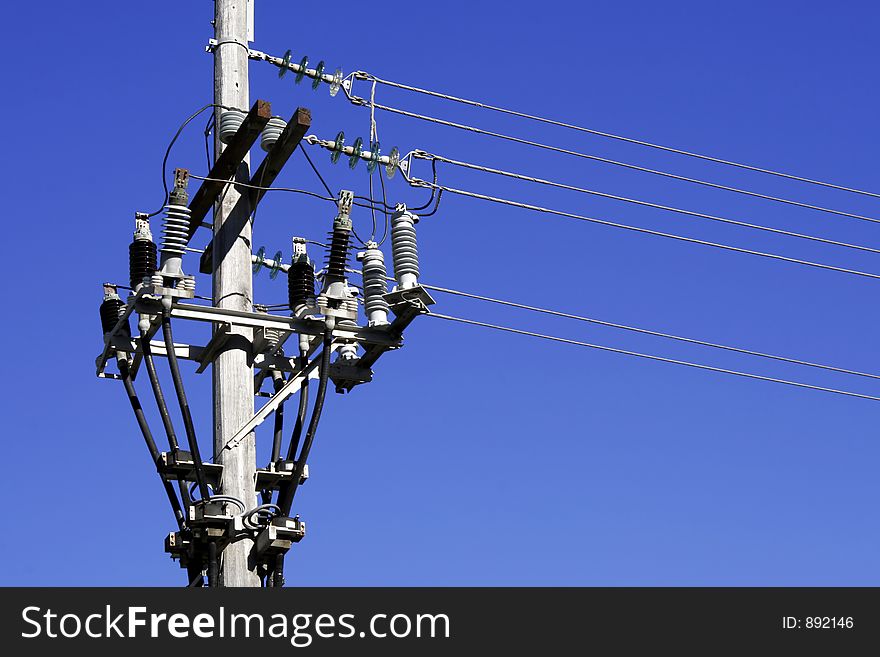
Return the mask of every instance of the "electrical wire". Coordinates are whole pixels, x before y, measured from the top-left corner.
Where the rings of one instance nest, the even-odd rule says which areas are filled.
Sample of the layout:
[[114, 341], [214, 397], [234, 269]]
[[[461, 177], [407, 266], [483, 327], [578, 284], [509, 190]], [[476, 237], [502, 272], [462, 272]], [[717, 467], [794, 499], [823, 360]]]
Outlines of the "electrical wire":
[[624, 202], [708, 220], [820, 243], [878, 254], [880, 250], [862, 245], [849, 243], [748, 222], [651, 202], [617, 195], [549, 180], [453, 159], [431, 154], [416, 154], [416, 158], [435, 160], [455, 166], [552, 187]]
[[519, 329], [463, 318], [434, 313], [429, 313], [425, 316], [481, 327], [588, 348], [655, 361], [679, 365], [698, 369], [791, 386], [845, 396], [880, 402], [880, 397], [782, 379], [733, 370], [686, 361], [669, 358], [580, 341]]
[[241, 182], [234, 182], [229, 180], [206, 177], [190, 174], [190, 177], [195, 179], [212, 182], [226, 183], [251, 189], [263, 191], [279, 191], [303, 194], [309, 196], [322, 200], [334, 202], [337, 200], [331, 196], [323, 196], [314, 192], [294, 188], [278, 187], [263, 187]]
[[209, 144], [209, 138], [212, 131], [216, 125], [216, 112], [209, 115], [208, 123], [207, 121], [204, 132], [205, 142], [205, 147], [207, 170], [211, 170], [213, 162], [211, 155]]
[[178, 399], [190, 450], [193, 461], [195, 474], [202, 500], [207, 500], [210, 496], [201, 458], [190, 409], [186, 396], [174, 346], [171, 324], [171, 318], [169, 313], [162, 313], [162, 326], [166, 349], [166, 353], [173, 382]]
[[[436, 185], [438, 180], [437, 161], [432, 159], [431, 161], [432, 173], [432, 178], [431, 195], [427, 202], [421, 206], [408, 209], [412, 212], [418, 212], [427, 208], [434, 202], [434, 196], [437, 191], [434, 185]], [[408, 175], [403, 177], [409, 181]]]
[[[199, 483], [195, 482], [190, 485], [189, 490], [189, 494], [194, 498]], [[214, 495], [214, 488], [212, 484], [208, 483], [208, 487], [211, 492], [212, 498]]]
[[[337, 199], [332, 196], [323, 196], [320, 194], [306, 190], [293, 188], [270, 186], [272, 187], [264, 187], [247, 183], [233, 181], [222, 179], [213, 178], [190, 174], [190, 178], [204, 181], [225, 183], [250, 189], [265, 191], [277, 191], [303, 194], [321, 200], [336, 203]], [[352, 205], [365, 208], [371, 207], [365, 203], [359, 203], [356, 202]]]
[[[116, 359], [127, 397], [134, 413], [136, 420], [154, 464], [158, 464], [160, 454], [148, 424], [133, 383], [127, 358], [123, 356]], [[183, 528], [185, 517], [179, 501], [170, 482], [165, 475], [159, 472], [164, 490], [167, 496], [179, 528]]]
[[[662, 237], [679, 241], [713, 247], [723, 250], [751, 255], [832, 271], [874, 279], [880, 279], [880, 275], [868, 272], [840, 267], [784, 256], [778, 254], [754, 250], [653, 230], [586, 216], [568, 212], [486, 195], [475, 192], [437, 185], [436, 187], [450, 193], [544, 213], [627, 230], [634, 232]], [[415, 186], [427, 186], [431, 183], [414, 179], [410, 182]]]
[[219, 567], [218, 548], [215, 540], [209, 540], [207, 545], [208, 563], [208, 586], [212, 588], [219, 587], [220, 583], [219, 578]]
[[163, 158], [162, 167], [162, 181], [164, 192], [164, 196], [162, 204], [155, 212], [149, 214], [148, 217], [152, 217], [161, 213], [169, 199], [169, 192], [167, 184], [167, 162], [171, 151], [178, 138], [187, 125], [200, 115], [201, 113], [210, 108], [233, 109], [226, 106], [212, 103], [205, 105], [190, 116], [182, 123], [168, 145]]
[[[274, 463], [278, 461], [280, 457], [281, 446], [283, 437], [283, 428], [284, 406], [283, 401], [275, 411], [274, 415], [273, 438], [273, 443], [271, 455], [271, 462]], [[279, 373], [277, 377], [273, 379], [273, 386], [276, 393], [284, 386], [285, 382], [283, 375]]]
[[850, 375], [880, 380], [880, 375], [786, 357], [718, 343], [627, 325], [540, 307], [533, 306], [443, 287], [419, 283], [425, 288], [434, 291], [553, 316], [580, 321], [596, 325], [628, 331], [682, 342], [707, 347], [808, 367]]
[[[295, 372], [291, 373], [290, 377], [297, 376], [301, 376], [308, 377], [312, 370], [316, 368], [321, 362], [318, 357], [307, 364], [305, 368]], [[220, 448], [214, 450], [214, 455], [211, 459], [211, 461], [216, 463], [221, 455], [227, 450], [232, 448], [235, 437], [233, 436]]]
[[[260, 204], [260, 200], [259, 195], [252, 195], [253, 209], [251, 215], [251, 225], [255, 224], [258, 209]], [[261, 169], [260, 177], [258, 183], [258, 187], [262, 188], [267, 169], [268, 167]]]
[[[390, 218], [387, 210], [388, 208], [385, 184], [384, 179], [380, 172], [379, 179], [382, 195], [382, 199], [384, 220], [383, 237], [378, 243], [380, 247], [385, 243], [389, 235], [390, 223]], [[371, 197], [372, 195], [372, 189], [371, 191]]]
[[[371, 233], [369, 241], [374, 242], [376, 238], [377, 229], [377, 225], [375, 206], [371, 206]], [[373, 198], [373, 172], [368, 171], [368, 185], [370, 198]]]
[[[548, 315], [637, 333], [707, 347], [813, 368], [849, 375], [880, 380], [880, 374], [871, 373], [812, 362], [704, 340], [632, 326], [565, 312], [511, 301], [420, 282], [419, 284], [426, 289], [443, 293]], [[347, 267], [347, 273], [363, 276], [363, 271]], [[397, 279], [385, 276], [386, 281], [393, 282]]]
[[[328, 184], [311, 158], [303, 147], [302, 141], [298, 146], [306, 158], [310, 166], [322, 184], [329, 196], [333, 197], [334, 201], [337, 200]], [[355, 195], [354, 198], [369, 202], [372, 204], [378, 204], [378, 202], [371, 198]], [[385, 205], [386, 208], [390, 206]]]
[[329, 379], [330, 359], [333, 337], [331, 328], [327, 327], [324, 332], [323, 341], [323, 348], [321, 357], [318, 387], [310, 421], [296, 465], [290, 480], [279, 495], [279, 505], [284, 516], [288, 516], [310, 452], [321, 415], [326, 394]]
[[[154, 396], [172, 454], [176, 455], [179, 451], [179, 445], [165, 398], [162, 391], [156, 368], [148, 335], [142, 332], [139, 340], [143, 359]], [[187, 509], [192, 503], [192, 498], [184, 481], [178, 479], [178, 487], [183, 505]]]
[[196, 588], [204, 586], [204, 574], [201, 565], [196, 566], [190, 565], [187, 569], [187, 573], [189, 581], [187, 588]]
[[143, 359], [154, 395], [162, 422], [166, 433], [170, 448], [174, 452], [179, 451], [179, 445], [164, 395], [162, 391], [151, 349], [150, 342], [147, 334], [142, 332], [140, 338], [140, 342]]
[[420, 212], [418, 216], [422, 219], [433, 215], [437, 212], [439, 208], [440, 202], [442, 198], [443, 189], [440, 189], [437, 194], [433, 209], [429, 212], [425, 213]]
[[[789, 199], [759, 193], [743, 189], [679, 175], [663, 171], [572, 150], [522, 138], [416, 113], [376, 103], [375, 107], [382, 110], [433, 123], [534, 147], [554, 152], [625, 168], [690, 183], [741, 194], [762, 199], [817, 211], [876, 223], [880, 223], [880, 219], [876, 218], [805, 203]], [[369, 102], [352, 96], [354, 104], [366, 104]]]
[[239, 499], [233, 496], [227, 495], [213, 495], [208, 499], [201, 499], [197, 501], [200, 503], [207, 503], [205, 502], [218, 503], [231, 504], [237, 507], [240, 513], [244, 513], [246, 509], [246, 505]]
[[[370, 174], [370, 197], [368, 198], [361, 196], [354, 196], [354, 198], [369, 202], [369, 206], [365, 206], [361, 204], [353, 203], [360, 207], [368, 207], [371, 211], [372, 224], [373, 224], [372, 232], [374, 236], [376, 231], [375, 208], [376, 202], [372, 197], [372, 174]], [[310, 166], [319, 179], [322, 184], [329, 195], [333, 196], [333, 192], [323, 177], [306, 150], [300, 141], [299, 148], [306, 158]], [[365, 245], [366, 243], [357, 233], [352, 227], [352, 232], [354, 236], [361, 244]]]
[[284, 569], [284, 553], [280, 553], [275, 556], [275, 564], [272, 573], [272, 582], [273, 588], [280, 588], [284, 586], [284, 577], [283, 573]]
[[[374, 82], [371, 88], [370, 103], [370, 141], [371, 149], [374, 144], [378, 145], [379, 141], [377, 126], [373, 104], [375, 100], [376, 83]], [[382, 188], [383, 196], [384, 232], [383, 239], [379, 244], [381, 245], [387, 238], [389, 226], [389, 217], [386, 209], [387, 205], [387, 200], [385, 196], [384, 181], [380, 172], [379, 178]], [[377, 234], [377, 225], [375, 207], [371, 208], [372, 231], [370, 241], [375, 242]], [[368, 166], [369, 191], [370, 201], [374, 200], [373, 176], [375, 169], [370, 170]]]
[[827, 182], [760, 167], [676, 148], [602, 131], [488, 104], [383, 79], [365, 72], [357, 72], [365, 79], [371, 80], [376, 83], [501, 113], [611, 139], [625, 142], [728, 166], [769, 175], [880, 199], [880, 194]]
[[335, 198], [335, 196], [329, 186], [316, 166], [301, 142], [298, 145], [299, 150], [303, 153], [308, 163], [326, 190], [328, 195]]
[[[298, 146], [299, 148], [306, 158], [310, 166], [322, 184], [329, 195], [334, 198], [334, 202], [336, 199], [331, 189], [325, 180], [307, 152], [303, 146], [301, 141]], [[361, 244], [366, 244], [359, 236], [354, 228], [352, 226], [352, 233]], [[370, 206], [371, 212], [374, 212], [373, 206]], [[356, 202], [355, 205], [359, 205]]]
[[[309, 385], [309, 377], [305, 376], [300, 386], [299, 403], [297, 415], [287, 454], [287, 460], [292, 461], [296, 460], [296, 455], [304, 426], [308, 407]], [[307, 364], [308, 356], [308, 350], [303, 350], [300, 355], [300, 370], [304, 371]]]
[[[266, 525], [272, 516], [280, 514], [281, 510], [279, 506], [275, 504], [268, 503], [262, 504], [254, 508], [242, 513], [242, 523], [247, 529], [256, 530], [260, 529]], [[260, 522], [263, 518], [267, 522]]]

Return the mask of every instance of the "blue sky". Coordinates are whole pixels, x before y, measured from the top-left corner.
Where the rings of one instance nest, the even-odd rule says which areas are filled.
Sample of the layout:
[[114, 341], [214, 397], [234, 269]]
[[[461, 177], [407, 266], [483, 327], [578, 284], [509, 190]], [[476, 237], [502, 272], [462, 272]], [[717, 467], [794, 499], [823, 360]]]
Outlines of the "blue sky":
[[[410, 327], [405, 348], [380, 359], [371, 385], [329, 399], [311, 460], [312, 477], [296, 499], [310, 533], [290, 556], [286, 574], [291, 585], [878, 585], [878, 404], [654, 363], [424, 318]], [[153, 211], [161, 201], [160, 164], [167, 142], [184, 117], [211, 100], [211, 3], [24, 3], [3, 58], [6, 204], [1, 264], [7, 285], [2, 357], [6, 468], [0, 487], [8, 504], [7, 527], [0, 536], [0, 583], [7, 585], [178, 585], [184, 577], [162, 552], [162, 536], [175, 525], [119, 384], [94, 378], [93, 360], [102, 345], [97, 312], [103, 280], [125, 282], [134, 211]], [[332, 3], [301, 16], [290, 2], [260, 0], [254, 48], [318, 61], [612, 132], [877, 191], [876, 5], [872, 2], [543, 3], [540, 11], [509, 10], [500, 3]], [[618, 322], [878, 373], [876, 281], [686, 244], [449, 195], [419, 229], [423, 281]], [[504, 143], [379, 112], [382, 148], [418, 149], [571, 184], [880, 248], [880, 227]], [[879, 218], [878, 200], [745, 172], [379, 87], [377, 101], [585, 152]], [[876, 254], [859, 253], [474, 173], [441, 168], [441, 183], [601, 218], [861, 270], [880, 272]], [[437, 294], [438, 312], [878, 396], [879, 384], [511, 310]], [[266, 98], [282, 116], [301, 104], [313, 110], [314, 134], [368, 136], [369, 112], [252, 62], [251, 99]], [[254, 244], [286, 251], [293, 234], [319, 239], [329, 230], [334, 208], [297, 195], [268, 195], [257, 216]], [[210, 378], [183, 364], [204, 452], [210, 450]], [[169, 162], [201, 174], [206, 169], [200, 119], [183, 134]], [[352, 171], [317, 151], [316, 161], [333, 187], [367, 191], [365, 167]], [[320, 191], [319, 183], [298, 155], [276, 184]], [[257, 275], [256, 301], [275, 304], [285, 299], [285, 284]], [[389, 202], [423, 202], [397, 177], [388, 186]], [[267, 425], [257, 434], [263, 461], [271, 436]], [[354, 224], [369, 233], [369, 213], [359, 208]], [[197, 291], [208, 295], [211, 283], [200, 276]]]

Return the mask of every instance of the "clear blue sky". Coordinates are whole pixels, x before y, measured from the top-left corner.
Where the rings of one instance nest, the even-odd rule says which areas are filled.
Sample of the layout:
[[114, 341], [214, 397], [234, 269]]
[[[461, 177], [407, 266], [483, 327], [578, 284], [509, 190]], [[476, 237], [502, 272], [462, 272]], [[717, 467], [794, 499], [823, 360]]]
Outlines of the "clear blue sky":
[[[380, 360], [372, 384], [329, 399], [312, 458], [312, 477], [296, 500], [310, 533], [288, 558], [288, 582], [299, 585], [878, 585], [879, 404], [697, 371], [426, 319], [412, 325], [405, 348]], [[103, 280], [125, 282], [133, 212], [154, 210], [161, 200], [159, 168], [169, 138], [185, 116], [212, 99], [210, 2], [23, 3], [10, 27], [3, 64], [6, 203], [2, 265], [7, 310], [2, 332], [6, 528], [0, 536], [0, 584], [177, 585], [184, 578], [162, 551], [162, 536], [175, 526], [119, 383], [95, 379], [93, 361], [102, 345], [97, 312]], [[531, 11], [501, 3], [329, 3], [299, 13], [292, 2], [258, 0], [255, 48], [344, 67], [645, 139], [877, 191], [877, 174], [876, 3], [694, 2], [543, 3]], [[861, 370], [880, 371], [877, 339], [879, 282], [670, 241], [450, 196], [420, 227], [423, 279], [430, 283]], [[841, 240], [880, 246], [880, 227], [528, 149], [379, 113], [383, 148], [420, 149], [580, 185]], [[588, 152], [867, 215], [880, 216], [880, 201], [760, 176], [380, 88], [378, 101]], [[879, 258], [479, 174], [447, 170], [443, 183], [670, 232], [880, 273]], [[439, 296], [436, 311], [877, 395], [877, 384]], [[368, 135], [368, 112], [253, 63], [251, 97], [268, 99], [280, 115], [308, 105], [319, 137]], [[256, 218], [255, 246], [286, 250], [293, 233], [319, 239], [329, 229], [333, 207], [294, 195], [269, 195]], [[204, 451], [210, 451], [210, 378], [184, 365]], [[169, 163], [204, 173], [201, 120], [185, 132]], [[332, 167], [322, 151], [316, 158], [334, 188], [366, 189], [366, 168]], [[276, 184], [320, 190], [299, 155]], [[284, 301], [285, 284], [258, 275], [257, 302]], [[389, 201], [422, 202], [398, 177], [389, 186]], [[267, 424], [258, 435], [263, 461], [270, 436]], [[360, 208], [353, 219], [364, 230], [370, 217]]]

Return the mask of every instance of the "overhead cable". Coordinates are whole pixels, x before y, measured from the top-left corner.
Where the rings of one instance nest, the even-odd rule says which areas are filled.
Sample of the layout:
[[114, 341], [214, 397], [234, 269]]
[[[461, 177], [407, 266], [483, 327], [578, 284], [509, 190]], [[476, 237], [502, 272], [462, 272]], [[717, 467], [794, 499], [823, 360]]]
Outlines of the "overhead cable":
[[845, 248], [880, 254], [880, 249], [820, 237], [729, 218], [622, 196], [503, 170], [444, 157], [438, 155], [416, 152], [413, 156], [420, 159], [428, 159], [464, 168], [553, 187], [576, 192], [629, 203], [675, 213], [772, 233]]
[[463, 318], [429, 312], [426, 316], [481, 327], [583, 347], [645, 359], [747, 378], [840, 395], [880, 402], [880, 397], [873, 396], [859, 393], [766, 376], [675, 359], [585, 342], [519, 329]]
[[[375, 108], [421, 120], [525, 145], [580, 158], [612, 165], [690, 183], [741, 194], [753, 197], [812, 210], [876, 223], [880, 223], [880, 219], [858, 214], [810, 204], [780, 197], [773, 196], [708, 181], [670, 173], [664, 171], [589, 154], [526, 139], [412, 112], [376, 103]], [[355, 104], [369, 106], [369, 101], [355, 97], [350, 97]]]
[[[877, 374], [817, 363], [759, 351], [648, 329], [536, 306], [511, 301], [420, 282], [422, 286], [429, 290], [529, 311], [616, 329], [624, 330], [646, 335], [753, 356], [791, 364], [844, 374], [880, 380], [880, 374]], [[361, 270], [346, 268], [347, 272], [358, 275], [364, 275]], [[397, 279], [386, 277], [387, 281], [392, 282]]]
[[[479, 199], [501, 204], [583, 221], [666, 238], [684, 242], [708, 246], [728, 251], [746, 254], [832, 271], [874, 279], [880, 279], [880, 275], [873, 273], [856, 270], [790, 257], [768, 252], [758, 251], [705, 240], [683, 236], [601, 219], [521, 202], [440, 185], [434, 185], [438, 189], [454, 194]], [[422, 187], [429, 187], [431, 183], [416, 179], [411, 179], [409, 184]]]
[[498, 106], [425, 89], [388, 80], [363, 72], [357, 72], [356, 76], [360, 74], [360, 79], [370, 80], [380, 84], [497, 112], [602, 137], [634, 144], [728, 166], [838, 190], [880, 199], [880, 194], [868, 191], [819, 180], [778, 171], [663, 145], [602, 131], [505, 108]]
[[[272, 186], [268, 187], [254, 185], [247, 183], [216, 178], [206, 177], [193, 174], [190, 174], [190, 178], [204, 181], [226, 183], [238, 187], [242, 187], [262, 191], [276, 191], [301, 194], [326, 201], [336, 203], [337, 199], [331, 195], [326, 196], [307, 190], [293, 188]], [[356, 201], [352, 204], [359, 207], [369, 208], [373, 207], [367, 203], [361, 203]], [[365, 197], [357, 197], [366, 200]]]
[[490, 297], [448, 288], [421, 283], [425, 288], [443, 293], [506, 306], [538, 313], [585, 322], [591, 324], [633, 332], [737, 353], [774, 360], [791, 364], [873, 379], [880, 380], [880, 375], [796, 359], [718, 343], [627, 325], [569, 313]]

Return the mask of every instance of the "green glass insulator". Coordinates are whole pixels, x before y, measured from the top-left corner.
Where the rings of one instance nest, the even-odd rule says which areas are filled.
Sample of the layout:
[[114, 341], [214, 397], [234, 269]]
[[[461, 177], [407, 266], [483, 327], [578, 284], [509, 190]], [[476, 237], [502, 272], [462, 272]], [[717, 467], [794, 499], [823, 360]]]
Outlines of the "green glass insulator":
[[330, 157], [331, 161], [333, 164], [337, 163], [343, 151], [345, 139], [344, 131], [340, 131], [337, 135], [335, 141]]
[[304, 56], [301, 61], [299, 65], [299, 70], [296, 75], [295, 79], [295, 83], [298, 84], [300, 83], [305, 75], [306, 70], [308, 65], [308, 60], [307, 56]]
[[358, 137], [355, 141], [352, 146], [353, 151], [349, 158], [349, 165], [350, 169], [354, 169], [357, 165], [361, 157], [361, 150], [363, 146], [363, 142], [362, 138]]
[[277, 251], [273, 257], [273, 264], [270, 269], [270, 279], [275, 279], [281, 269], [283, 255], [281, 251]]
[[256, 274], [260, 271], [265, 261], [265, 247], [260, 247], [258, 251], [255, 255], [255, 259], [252, 266], [253, 273]]
[[371, 145], [369, 158], [367, 162], [367, 168], [370, 173], [374, 172], [377, 167], [379, 163], [380, 151], [380, 147], [379, 142], [373, 142]]
[[285, 53], [283, 57], [281, 66], [278, 73], [278, 77], [281, 78], [288, 72], [292, 53], [289, 48]]
[[316, 68], [316, 75], [312, 83], [312, 89], [317, 90], [323, 80], [322, 77], [324, 73], [325, 67], [325, 63], [322, 59]]

